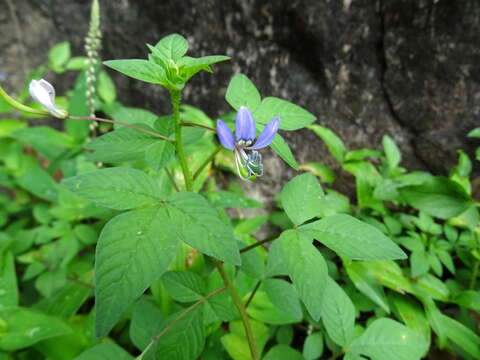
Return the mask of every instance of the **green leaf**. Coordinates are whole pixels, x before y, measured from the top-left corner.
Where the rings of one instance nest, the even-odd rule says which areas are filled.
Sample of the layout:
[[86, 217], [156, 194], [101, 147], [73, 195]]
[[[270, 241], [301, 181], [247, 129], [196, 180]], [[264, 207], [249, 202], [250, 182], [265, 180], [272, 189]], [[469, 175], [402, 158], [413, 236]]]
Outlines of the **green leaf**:
[[123, 210], [139, 207], [145, 205], [158, 203], [162, 200], [159, 187], [155, 180], [143, 172], [132, 168], [116, 167], [118, 168], [110, 168], [93, 171], [63, 180], [62, 185], [76, 194], [97, 204], [114, 209]]
[[302, 318], [295, 318], [283, 311], [273, 304], [269, 297], [268, 297], [264, 291], [257, 291], [247, 309], [247, 314], [252, 318], [266, 324], [278, 325], [291, 324], [299, 322]]
[[317, 332], [307, 335], [303, 345], [303, 357], [307, 360], [315, 360], [320, 358], [323, 353], [324, 348], [323, 341], [323, 337], [321, 332]]
[[176, 229], [172, 227], [172, 213], [164, 205], [140, 210], [132, 211], [118, 215], [107, 223], [101, 233], [96, 250], [95, 275], [96, 293], [96, 334], [101, 337], [106, 335], [126, 308], [145, 291], [147, 287], [161, 276], [167, 269], [176, 254], [177, 242]]
[[334, 251], [339, 255], [350, 259], [365, 260], [405, 259], [407, 256], [402, 250], [378, 229], [351, 216], [344, 214], [337, 214], [325, 218], [305, 225], [300, 227], [300, 231], [313, 237]]
[[311, 316], [317, 321], [320, 317], [322, 309], [322, 301], [328, 273], [327, 266], [323, 257], [313, 245], [310, 238], [295, 230], [289, 230], [282, 233], [278, 241], [281, 247], [283, 260], [288, 271], [288, 274]]
[[39, 167], [33, 167], [25, 171], [27, 172], [17, 179], [18, 185], [40, 198], [45, 199], [51, 201], [56, 201], [58, 196], [59, 186], [48, 172]]
[[53, 69], [53, 70], [57, 71], [69, 60], [71, 52], [69, 42], [63, 42], [58, 44], [57, 44], [49, 50], [48, 54], [49, 64]]
[[88, 349], [74, 359], [75, 360], [109, 360], [113, 359], [120, 360], [133, 360], [132, 356], [119, 346], [114, 343], [102, 343], [94, 346]]
[[214, 206], [220, 207], [241, 208], [259, 208], [263, 206], [262, 203], [233, 192], [227, 191], [221, 191], [217, 190], [215, 191], [209, 191], [204, 193], [204, 194]]
[[153, 337], [162, 331], [163, 324], [163, 317], [160, 309], [152, 301], [148, 301], [143, 296], [135, 305], [132, 314], [129, 331], [130, 338], [135, 346], [142, 351], [147, 347]]
[[388, 313], [390, 313], [390, 309], [388, 304], [388, 300], [385, 295], [383, 288], [376, 280], [371, 274], [365, 266], [360, 262], [353, 262], [345, 266], [348, 275], [353, 282], [356, 288], [362, 293]]
[[298, 165], [293, 155], [289, 146], [282, 136], [281, 136], [277, 133], [270, 145], [270, 146], [277, 154], [281, 158], [291, 167], [295, 170], [298, 170]]
[[11, 252], [6, 252], [8, 253], [3, 254], [0, 262], [0, 310], [8, 307], [17, 306], [19, 298], [15, 268], [14, 258]]
[[476, 128], [470, 131], [467, 135], [469, 137], [471, 137], [480, 138], [480, 127]]
[[[251, 360], [251, 356], [243, 324], [239, 321], [233, 321], [229, 323], [230, 333], [221, 337], [221, 342], [223, 346], [227, 351], [233, 360]], [[262, 353], [263, 348], [270, 337], [269, 330], [265, 325], [259, 322], [250, 320], [253, 334], [257, 347], [258, 353]], [[213, 359], [217, 360], [217, 358]]]
[[268, 279], [264, 281], [264, 288], [268, 297], [273, 304], [281, 311], [287, 314], [291, 317], [299, 321], [303, 318], [303, 313], [301, 307], [298, 294], [294, 287], [288, 282], [284, 280], [280, 279]]
[[268, 97], [263, 99], [260, 105], [253, 113], [254, 119], [258, 122], [264, 124], [268, 123], [271, 120], [276, 117], [280, 117], [280, 129], [286, 130], [288, 131], [301, 129], [313, 123], [317, 119], [314, 115], [299, 106], [285, 100], [273, 97]]
[[459, 293], [454, 297], [453, 301], [459, 305], [468, 309], [471, 309], [480, 312], [480, 292], [473, 290], [467, 290]]
[[175, 147], [172, 143], [165, 141], [156, 141], [156, 142], [147, 147], [145, 151], [145, 159], [152, 169], [159, 170], [165, 167], [175, 155]]
[[203, 253], [221, 260], [232, 265], [240, 265], [241, 261], [237, 242], [234, 236], [231, 228], [220, 219], [218, 211], [208, 203], [206, 199], [200, 195], [194, 193], [184, 192], [173, 194], [169, 201], [169, 211], [172, 223], [176, 227], [177, 235], [184, 242]]
[[381, 318], [372, 322], [361, 336], [353, 341], [347, 349], [347, 353], [359, 354], [370, 357], [373, 360], [412, 360], [421, 359], [428, 349], [428, 345], [420, 335], [399, 323], [393, 320], [385, 318]]
[[300, 164], [299, 169], [303, 171], [307, 171], [320, 178], [322, 182], [329, 183], [333, 183], [335, 180], [336, 176], [332, 169], [321, 163], [317, 162], [307, 162], [309, 163]]
[[98, 94], [105, 103], [110, 104], [114, 102], [116, 98], [116, 88], [114, 83], [109, 74], [105, 71], [100, 71], [98, 75], [98, 79], [97, 88]]
[[355, 308], [352, 302], [348, 296], [338, 284], [332, 279], [328, 277], [322, 308], [322, 320], [329, 336], [334, 342], [343, 347], [347, 346], [352, 339], [355, 321]]
[[3, 138], [8, 137], [12, 134], [19, 130], [26, 128], [27, 125], [25, 121], [20, 120], [16, 119], [6, 119], [2, 118], [0, 122], [0, 139]]
[[276, 345], [270, 349], [263, 359], [264, 360], [304, 360], [304, 359], [301, 353], [287, 345], [279, 344], [281, 345]]
[[175, 61], [179, 60], [188, 50], [188, 43], [186, 39], [182, 36], [178, 34], [172, 34], [162, 38], [155, 46], [156, 51], [157, 49], [156, 55], [161, 56], [162, 60], [166, 60], [171, 59]]
[[70, 58], [66, 65], [66, 70], [77, 70], [77, 71], [86, 69], [88, 66], [88, 58], [83, 56], [77, 56], [79, 57], [74, 57]]
[[320, 215], [322, 208], [322, 201], [324, 197], [324, 192], [314, 175], [308, 173], [296, 176], [285, 185], [281, 193], [281, 200], [284, 210], [295, 225], [299, 225], [310, 219]]
[[71, 328], [58, 318], [33, 311], [28, 309], [20, 308], [5, 308], [0, 311], [0, 315], [2, 330], [2, 334], [0, 337], [0, 350], [11, 351], [26, 348], [40, 341], [50, 338], [66, 334], [71, 332]]
[[[90, 116], [90, 111], [86, 94], [87, 92], [87, 88], [86, 71], [82, 71], [77, 77], [73, 90], [69, 95], [68, 113], [72, 116]], [[81, 120], [65, 119], [65, 129], [68, 135], [72, 136], [75, 139], [77, 143], [84, 143], [90, 132], [90, 121]]]
[[215, 55], [213, 56], [207, 56], [199, 58], [185, 57], [181, 58], [178, 62], [180, 69], [181, 74], [185, 77], [185, 81], [189, 80], [193, 76], [197, 73], [202, 70], [209, 72], [213, 72], [210, 65], [220, 62], [225, 61], [231, 59], [226, 56]]
[[399, 164], [401, 160], [401, 153], [398, 147], [391, 137], [387, 135], [384, 135], [382, 140], [385, 154], [390, 171], [391, 170], [395, 169]]
[[413, 251], [410, 257], [411, 277], [416, 278], [427, 273], [430, 267], [426, 253], [422, 250], [418, 251]]
[[331, 130], [325, 127], [318, 125], [312, 125], [308, 127], [308, 128], [316, 133], [325, 143], [329, 151], [334, 158], [340, 162], [344, 161], [346, 153], [346, 148], [342, 140]]
[[431, 274], [427, 273], [417, 279], [416, 283], [417, 287], [421, 289], [426, 293], [432, 298], [436, 300], [445, 301], [449, 301], [450, 293], [449, 289], [443, 281]]
[[[86, 146], [87, 149], [95, 151], [87, 156], [90, 161], [95, 161], [110, 162], [114, 163], [130, 161], [141, 160], [145, 159], [146, 152], [149, 151], [151, 146], [164, 141], [143, 132], [130, 128], [120, 128], [97, 138]], [[152, 129], [145, 125], [141, 126], [148, 130], [152, 131]]]
[[[146, 125], [151, 128], [155, 127], [155, 122], [161, 118], [153, 113], [149, 111], [139, 108], [127, 107], [121, 106], [116, 108], [111, 115], [114, 120], [125, 123], [132, 124], [141, 124]], [[123, 128], [123, 126], [118, 124], [113, 124], [115, 129]], [[168, 133], [163, 135], [169, 135]]]
[[62, 154], [66, 149], [70, 149], [74, 146], [74, 142], [72, 138], [65, 134], [46, 126], [38, 126], [18, 130], [11, 135], [13, 137], [31, 146], [40, 153], [50, 160], [53, 160]]
[[[170, 328], [158, 341], [155, 350], [156, 358], [160, 359], [179, 360], [188, 360], [197, 359], [200, 355], [204, 347], [205, 341], [205, 332], [203, 324], [203, 316], [202, 307], [198, 307], [188, 313], [174, 324]], [[176, 318], [179, 314], [174, 314], [164, 322], [168, 324]]]
[[206, 287], [201, 277], [194, 273], [187, 271], [169, 271], [162, 276], [162, 280], [170, 296], [175, 300], [181, 302], [193, 302], [199, 300], [205, 295]]
[[400, 193], [407, 203], [417, 209], [435, 217], [445, 220], [458, 215], [467, 209], [472, 202], [471, 198], [459, 184], [453, 181], [443, 177], [433, 177], [419, 186], [408, 186], [400, 189]]
[[164, 69], [161, 66], [146, 60], [140, 59], [129, 59], [125, 60], [112, 60], [103, 62], [104, 65], [113, 69], [125, 75], [138, 80], [150, 83], [159, 84], [164, 85], [166, 81], [166, 77]]
[[421, 335], [427, 343], [430, 343], [430, 334], [431, 332], [429, 323], [427, 319], [424, 311], [419, 303], [407, 296], [394, 293], [391, 293], [390, 296], [393, 301], [393, 303], [400, 316], [401, 320], [411, 329]]
[[471, 330], [461, 323], [445, 315], [441, 315], [441, 323], [445, 331], [446, 336], [453, 342], [474, 358], [480, 358], [480, 337]]
[[230, 81], [226, 93], [225, 97], [227, 101], [235, 110], [239, 110], [240, 106], [245, 106], [252, 112], [259, 106], [261, 102], [261, 98], [260, 94], [254, 84], [243, 74], [236, 74]]

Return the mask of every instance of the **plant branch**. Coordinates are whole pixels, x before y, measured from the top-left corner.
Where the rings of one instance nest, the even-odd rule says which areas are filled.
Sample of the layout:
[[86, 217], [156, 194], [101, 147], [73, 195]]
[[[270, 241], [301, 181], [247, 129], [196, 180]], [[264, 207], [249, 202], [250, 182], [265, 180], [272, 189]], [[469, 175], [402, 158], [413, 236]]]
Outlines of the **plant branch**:
[[246, 303], [245, 304], [245, 309], [248, 308], [249, 305], [253, 299], [256, 293], [260, 287], [261, 283], [261, 280], [259, 280], [255, 286]]
[[80, 116], [69, 116], [69, 119], [77, 120], [81, 120], [96, 121], [110, 123], [115, 124], [134, 129], [139, 131], [150, 135], [161, 139], [171, 143], [175, 143], [175, 140], [169, 138], [155, 132], [153, 132], [138, 126], [126, 123], [108, 119], [90, 116], [86, 117]]
[[173, 116], [175, 121], [175, 143], [177, 156], [180, 162], [180, 163], [184, 177], [185, 185], [187, 191], [192, 191], [192, 180], [183, 147], [182, 136], [182, 126], [180, 116], [180, 105], [181, 95], [180, 91], [176, 90], [170, 90], [171, 103], [173, 112]]
[[179, 192], [180, 191], [177, 184], [176, 183], [174, 178], [172, 174], [168, 168], [169, 167], [164, 167], [165, 171], [169, 179], [177, 192]]
[[181, 126], [197, 127], [206, 129], [210, 131], [216, 132], [216, 129], [211, 127], [200, 124], [188, 122], [181, 122]]
[[190, 312], [200, 305], [207, 301], [211, 298], [221, 293], [227, 289], [227, 286], [222, 287], [210, 293], [193, 304], [180, 313], [180, 314], [163, 328], [160, 333], [154, 336], [151, 341], [138, 357], [137, 356], [136, 360], [140, 360], [144, 358], [143, 357], [150, 349], [165, 333]]
[[231, 297], [241, 316], [241, 320], [242, 320], [250, 350], [251, 355], [253, 360], [260, 360], [257, 349], [251, 325], [245, 308], [241, 299], [232, 283], [230, 281], [222, 263], [214, 259], [212, 259], [220, 274], [223, 280], [225, 285], [228, 289], [230, 293]]
[[202, 171], [215, 157], [222, 148], [219, 145], [213, 152], [199, 167], [196, 171], [193, 176], [193, 182], [199, 176]]
[[262, 240], [250, 245], [245, 247], [241, 249], [240, 248], [240, 253], [246, 252], [252, 249], [262, 245], [271, 241], [275, 240], [277, 238], [268, 238], [263, 240]]

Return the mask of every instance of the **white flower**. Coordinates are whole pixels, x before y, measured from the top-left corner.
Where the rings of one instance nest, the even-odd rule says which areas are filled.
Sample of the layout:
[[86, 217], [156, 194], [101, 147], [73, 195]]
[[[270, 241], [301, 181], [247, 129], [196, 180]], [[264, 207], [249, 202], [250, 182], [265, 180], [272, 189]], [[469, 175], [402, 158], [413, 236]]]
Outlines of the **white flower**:
[[49, 113], [55, 117], [59, 118], [64, 119], [68, 117], [68, 112], [64, 110], [57, 107], [55, 103], [55, 89], [50, 83], [43, 79], [39, 80], [32, 80], [29, 85], [29, 92], [34, 101], [35, 101], [44, 107]]

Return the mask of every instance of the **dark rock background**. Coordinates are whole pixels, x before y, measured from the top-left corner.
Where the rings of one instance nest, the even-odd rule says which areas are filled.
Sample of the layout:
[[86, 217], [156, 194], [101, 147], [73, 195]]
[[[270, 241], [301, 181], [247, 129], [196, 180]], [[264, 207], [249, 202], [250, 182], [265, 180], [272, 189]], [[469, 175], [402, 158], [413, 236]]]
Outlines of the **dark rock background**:
[[[404, 157], [402, 165], [410, 170], [423, 169], [443, 174], [456, 162], [456, 149], [464, 148], [470, 155], [479, 143], [465, 137], [468, 131], [480, 125], [480, 1], [474, 0], [216, 0], [196, 1], [192, 0], [102, 0], [103, 59], [146, 58], [146, 43], [155, 44], [161, 37], [174, 32], [181, 33], [191, 42], [191, 55], [224, 54], [232, 56], [232, 61], [215, 66], [215, 75], [203, 74], [191, 82], [185, 93], [185, 102], [202, 108], [212, 117], [230, 108], [223, 98], [230, 77], [236, 72], [243, 72], [251, 78], [264, 96], [277, 96], [299, 104], [317, 116], [318, 122], [336, 131], [351, 149], [367, 146], [379, 148], [383, 134], [391, 135], [402, 149]], [[18, 91], [25, 70], [45, 61], [49, 47], [66, 39], [72, 43], [74, 55], [83, 55], [83, 41], [88, 25], [90, 0], [0, 0], [0, 70], [6, 79], [1, 82], [10, 92]], [[127, 105], [147, 108], [160, 114], [170, 112], [165, 90], [130, 79], [112, 72], [119, 89], [120, 99]], [[285, 134], [299, 162], [321, 161], [331, 165], [335, 164], [322, 143], [313, 133], [305, 130]], [[263, 191], [270, 192], [294, 174], [277, 157], [266, 155], [267, 176], [261, 180]], [[64, 75], [51, 79], [60, 90], [70, 88], [73, 78]], [[339, 186], [345, 190], [350, 187], [351, 179], [341, 180]], [[19, 29], [15, 26], [13, 11], [18, 19]]]

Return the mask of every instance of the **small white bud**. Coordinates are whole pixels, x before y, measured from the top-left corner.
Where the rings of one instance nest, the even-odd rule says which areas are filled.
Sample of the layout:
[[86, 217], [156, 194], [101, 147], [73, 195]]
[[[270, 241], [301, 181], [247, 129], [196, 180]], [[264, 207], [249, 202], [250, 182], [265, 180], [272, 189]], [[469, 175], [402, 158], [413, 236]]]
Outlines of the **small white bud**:
[[64, 119], [68, 117], [68, 112], [64, 110], [57, 107], [55, 103], [55, 89], [50, 83], [43, 79], [39, 80], [32, 80], [29, 85], [29, 92], [34, 101], [35, 101], [44, 107], [49, 113], [55, 117], [59, 118]]

